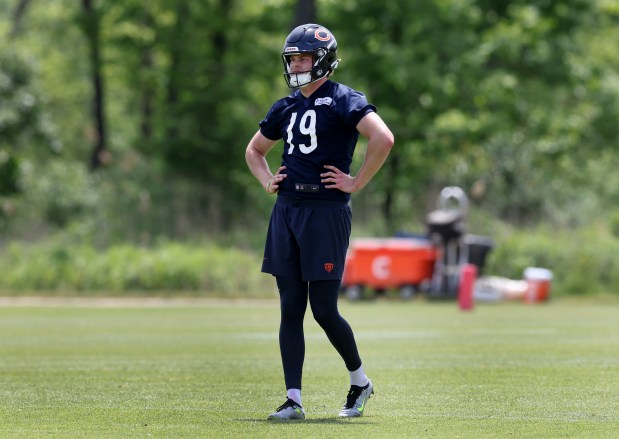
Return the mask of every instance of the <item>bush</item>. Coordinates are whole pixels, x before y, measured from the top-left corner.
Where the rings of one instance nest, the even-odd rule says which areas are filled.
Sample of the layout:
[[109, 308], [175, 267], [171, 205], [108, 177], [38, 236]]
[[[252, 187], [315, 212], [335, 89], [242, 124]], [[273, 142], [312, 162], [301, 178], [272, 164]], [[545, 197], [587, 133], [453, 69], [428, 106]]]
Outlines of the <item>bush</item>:
[[245, 251], [234, 249], [225, 249], [211, 245], [204, 246], [175, 243], [163, 243], [149, 248], [126, 245], [113, 246], [99, 253], [94, 247], [74, 245], [67, 246], [56, 242], [48, 242], [32, 246], [21, 244], [11, 244], [0, 260], [3, 267], [3, 275], [0, 279], [0, 289], [16, 293], [22, 292], [93, 293], [118, 294], [130, 292], [172, 293], [218, 297], [226, 296], [243, 297], [267, 297], [273, 295], [274, 285], [272, 278], [260, 272], [260, 257]]
[[553, 295], [587, 295], [601, 293], [619, 293], [619, 258], [619, 241], [606, 232], [593, 228], [573, 230], [554, 230], [542, 229], [513, 231], [495, 239], [498, 245], [489, 255], [486, 273], [516, 279], [522, 278], [525, 267], [534, 266], [548, 268], [553, 272]]
[[[132, 294], [179, 295], [217, 297], [276, 297], [273, 277], [260, 272], [261, 257], [252, 251], [209, 244], [186, 244], [175, 242], [164, 242], [148, 247], [125, 244], [113, 245], [100, 252], [92, 245], [65, 244], [59, 237], [33, 245], [12, 243], [0, 257], [0, 263], [3, 268], [0, 280], [0, 290], [6, 294], [58, 294], [109, 295]], [[541, 228], [530, 230], [497, 229], [492, 234], [497, 246], [489, 253], [484, 274], [521, 280], [525, 268], [532, 266], [549, 268], [554, 274], [552, 295], [591, 295], [601, 293], [619, 294], [619, 241], [606, 229], [552, 230]]]

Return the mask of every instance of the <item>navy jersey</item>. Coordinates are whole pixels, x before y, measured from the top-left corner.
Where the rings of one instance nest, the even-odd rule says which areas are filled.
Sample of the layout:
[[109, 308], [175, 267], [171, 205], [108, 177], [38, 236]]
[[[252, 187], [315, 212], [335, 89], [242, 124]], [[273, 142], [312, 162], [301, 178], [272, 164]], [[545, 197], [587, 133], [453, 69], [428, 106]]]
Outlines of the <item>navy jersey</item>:
[[337, 189], [326, 189], [321, 181], [320, 174], [328, 171], [323, 165], [333, 165], [346, 174], [350, 173], [350, 166], [359, 135], [356, 126], [365, 115], [376, 110], [374, 106], [369, 104], [364, 94], [341, 84], [328, 80], [307, 99], [298, 90], [278, 101], [272, 106], [264, 120], [259, 123], [261, 133], [267, 138], [273, 140], [284, 139], [282, 165], [286, 166], [287, 177], [280, 185], [279, 194], [284, 196], [307, 199], [319, 199], [348, 202], [350, 195]]

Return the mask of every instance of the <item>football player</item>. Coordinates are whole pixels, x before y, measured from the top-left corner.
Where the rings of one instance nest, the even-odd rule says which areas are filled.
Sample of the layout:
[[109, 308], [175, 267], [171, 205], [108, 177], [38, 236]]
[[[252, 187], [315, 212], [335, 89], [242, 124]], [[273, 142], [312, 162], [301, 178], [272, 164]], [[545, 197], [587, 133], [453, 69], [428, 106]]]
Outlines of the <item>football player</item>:
[[[296, 27], [286, 38], [282, 54], [285, 81], [295, 91], [273, 104], [246, 148], [246, 160], [249, 168], [268, 194], [277, 194], [267, 233], [262, 270], [275, 276], [280, 298], [281, 317], [279, 339], [287, 396], [286, 400], [268, 419], [303, 419], [305, 415], [301, 397], [302, 371], [305, 353], [303, 322], [308, 300], [314, 317], [342, 358], [350, 376], [350, 388], [339, 417], [361, 417], [374, 387], [364, 370], [351, 327], [339, 313], [337, 303], [351, 229], [350, 195], [366, 186], [384, 163], [394, 142], [393, 134], [376, 112], [376, 107], [368, 102], [364, 94], [330, 79], [339, 62], [335, 37], [328, 29], [317, 24], [307, 24]], [[355, 176], [351, 175], [350, 167], [360, 133], [368, 140], [364, 161]], [[273, 175], [265, 157], [281, 138], [284, 143], [281, 165]]]

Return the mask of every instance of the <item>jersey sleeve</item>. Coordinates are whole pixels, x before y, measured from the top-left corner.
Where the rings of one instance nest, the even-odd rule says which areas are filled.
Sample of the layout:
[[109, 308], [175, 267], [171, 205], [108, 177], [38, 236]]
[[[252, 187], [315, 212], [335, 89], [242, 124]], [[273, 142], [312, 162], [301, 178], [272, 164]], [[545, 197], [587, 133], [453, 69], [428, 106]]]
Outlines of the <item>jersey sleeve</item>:
[[281, 99], [273, 105], [269, 111], [264, 119], [259, 123], [260, 131], [266, 138], [276, 141], [282, 138], [281, 131], [281, 120], [283, 115], [283, 111], [285, 107]]
[[344, 101], [346, 107], [344, 108], [345, 122], [349, 127], [356, 127], [360, 120], [366, 115], [371, 112], [376, 112], [376, 107], [373, 105], [368, 103], [366, 96], [362, 93], [351, 89]]

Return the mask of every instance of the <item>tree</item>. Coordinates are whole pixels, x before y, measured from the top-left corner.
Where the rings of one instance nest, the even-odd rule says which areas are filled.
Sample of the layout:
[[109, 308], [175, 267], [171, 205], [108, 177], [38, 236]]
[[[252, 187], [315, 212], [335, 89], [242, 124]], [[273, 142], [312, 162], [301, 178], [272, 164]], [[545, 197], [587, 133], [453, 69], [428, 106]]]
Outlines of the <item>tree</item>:
[[293, 22], [292, 23], [292, 28], [308, 23], [315, 23], [317, 20], [316, 7], [315, 0], [297, 0], [296, 2]]
[[[490, 1], [430, 1], [380, 5], [368, 0], [330, 8], [330, 20], [338, 24], [338, 40], [342, 49], [342, 69], [337, 71], [350, 83], [365, 87], [394, 131], [397, 143], [383, 173], [379, 173], [376, 184], [382, 195], [382, 212], [394, 229], [397, 217], [416, 206], [423, 205], [425, 194], [440, 186], [458, 184], [474, 195], [474, 202], [499, 216], [517, 222], [536, 220], [549, 214], [551, 206], [546, 199], [558, 196], [548, 183], [552, 176], [563, 175], [574, 151], [584, 152], [582, 145], [586, 135], [592, 102], [583, 102], [576, 93], [574, 60], [582, 56], [576, 31], [599, 15], [597, 4], [582, 0], [520, 1], [501, 3]], [[616, 138], [608, 117], [595, 111], [600, 117], [599, 133], [604, 132], [607, 139]], [[618, 101], [606, 93], [608, 114], [616, 114], [610, 103]], [[587, 31], [588, 37], [596, 32], [592, 25]]]
[[16, 35], [20, 32], [23, 19], [27, 11], [30, 4], [30, 0], [20, 0], [15, 7], [13, 16], [12, 25], [11, 31], [9, 33], [9, 37], [11, 40], [15, 38]]
[[[474, 206], [515, 222], [524, 223], [549, 218], [562, 224], [574, 224], [574, 216], [594, 211], [585, 207], [561, 209], [594, 198], [588, 191], [612, 204], [619, 197], [612, 180], [613, 158], [618, 139], [619, 99], [616, 87], [619, 55], [608, 42], [617, 39], [618, 10], [614, 2], [578, 0], [515, 0], [507, 3], [488, 0], [430, 0], [403, 2], [287, 0], [283, 2], [242, 2], [231, 0], [125, 0], [114, 2], [59, 0], [47, 3], [0, 0], [0, 9], [15, 12], [0, 17], [0, 22], [20, 58], [35, 57], [40, 68], [25, 88], [36, 98], [35, 82], [41, 85], [45, 100], [37, 100], [38, 111], [52, 115], [64, 142], [63, 157], [100, 167], [110, 149], [120, 158], [137, 153], [155, 182], [184, 182], [195, 199], [191, 205], [215, 213], [220, 224], [232, 225], [238, 212], [268, 206], [245, 167], [242, 151], [271, 103], [288, 92], [282, 79], [281, 46], [291, 26], [315, 20], [331, 29], [337, 37], [341, 63], [333, 78], [365, 92], [395, 133], [396, 145], [387, 163], [370, 186], [355, 197], [356, 218], [362, 221], [380, 212], [391, 232], [434, 207], [435, 195], [443, 185], [461, 185], [471, 196]], [[5, 123], [1, 132], [4, 188], [12, 184], [25, 152], [45, 158], [30, 140], [9, 141]], [[2, 96], [0, 118], [19, 107], [14, 99], [24, 88], [13, 87]], [[31, 121], [19, 128], [28, 138], [42, 127]], [[281, 144], [267, 157], [273, 165], [280, 160]], [[83, 145], [94, 138], [94, 143], [85, 158]], [[603, 178], [596, 174], [596, 168], [609, 174]], [[12, 69], [3, 61], [1, 72]], [[20, 112], [17, 120], [29, 118]], [[138, 178], [127, 172], [127, 180]]]
[[0, 100], [1, 104], [0, 109], [0, 196], [9, 196], [19, 192], [19, 166], [23, 155], [36, 149], [34, 145], [48, 145], [48, 154], [53, 143], [51, 132], [44, 122], [44, 113], [38, 91], [33, 84], [34, 81], [32, 67], [16, 53], [0, 51]]
[[92, 0], [82, 0], [82, 14], [80, 22], [81, 28], [86, 38], [88, 45], [91, 70], [91, 78], [93, 94], [92, 103], [92, 108], [95, 131], [95, 142], [91, 156], [90, 163], [91, 170], [95, 170], [102, 166], [107, 160], [108, 149], [107, 142], [107, 132], [104, 100], [105, 102], [105, 93], [103, 76], [102, 47], [100, 25], [101, 19], [100, 12], [94, 5]]
[[435, 2], [431, 1], [381, 4], [370, 1], [359, 1], [354, 5], [345, 3], [339, 8], [332, 8], [330, 18], [338, 24], [338, 37], [342, 61], [336, 77], [342, 76], [347, 83], [366, 91], [371, 101], [377, 104], [380, 112], [395, 134], [396, 144], [382, 172], [378, 174], [373, 187], [381, 193], [380, 210], [392, 229], [397, 227], [396, 218], [419, 209], [426, 193], [435, 180], [434, 172], [436, 165], [445, 159], [458, 145], [439, 145], [428, 139], [429, 129], [440, 115], [457, 105], [462, 98], [458, 93], [468, 93], [463, 82], [471, 79], [466, 71], [462, 78], [456, 72], [462, 65], [461, 59], [478, 40], [474, 31], [481, 14], [474, 5], [459, 6], [454, 2]]

